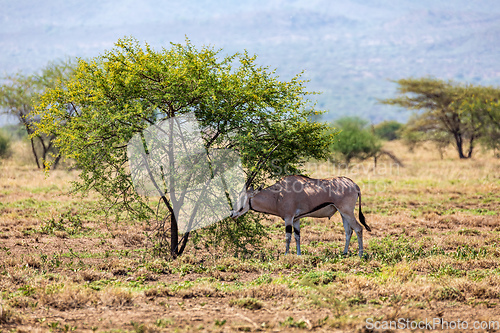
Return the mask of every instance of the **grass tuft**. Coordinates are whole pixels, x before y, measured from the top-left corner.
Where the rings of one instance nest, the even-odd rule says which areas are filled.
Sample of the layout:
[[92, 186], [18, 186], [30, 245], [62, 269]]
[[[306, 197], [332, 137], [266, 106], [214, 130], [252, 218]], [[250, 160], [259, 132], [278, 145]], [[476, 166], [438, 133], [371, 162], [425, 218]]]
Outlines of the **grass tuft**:
[[231, 300], [229, 303], [230, 306], [236, 306], [250, 310], [257, 310], [262, 308], [263, 307], [262, 303], [258, 300], [254, 298], [242, 298], [244, 299]]

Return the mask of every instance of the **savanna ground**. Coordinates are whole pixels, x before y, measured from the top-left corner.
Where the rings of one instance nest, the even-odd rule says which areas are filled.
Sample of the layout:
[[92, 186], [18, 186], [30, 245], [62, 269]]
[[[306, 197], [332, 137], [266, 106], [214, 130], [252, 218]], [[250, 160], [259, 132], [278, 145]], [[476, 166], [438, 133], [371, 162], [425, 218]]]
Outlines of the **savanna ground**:
[[269, 235], [262, 248], [245, 258], [218, 251], [188, 249], [185, 255], [172, 262], [149, 255], [146, 235], [151, 227], [125, 219], [118, 221], [107, 219], [96, 209], [96, 196], [81, 198], [68, 195], [69, 182], [77, 177], [76, 171], [56, 171], [46, 178], [43, 173], [26, 164], [30, 154], [2, 162], [0, 169], [0, 332], [34, 332], [53, 331], [144, 332], [167, 331], [177, 332], [282, 331], [371, 331], [370, 323], [402, 320], [410, 323], [441, 318], [452, 325], [466, 321], [470, 330], [476, 321], [483, 327], [476, 331], [499, 331], [500, 313], [500, 160], [489, 153], [478, 153], [474, 159], [459, 161], [452, 150], [445, 153], [443, 159], [430, 147], [418, 149], [412, 154], [398, 142], [385, 145], [405, 162], [405, 167], [397, 167], [389, 160], [380, 160], [376, 171], [370, 161], [348, 170], [325, 164], [310, 164], [311, 176], [326, 177], [342, 174], [349, 176], [361, 186], [364, 212], [372, 233], [364, 232], [366, 259], [358, 258], [356, 236], [352, 240], [349, 257], [342, 257], [344, 233], [339, 214], [330, 219], [305, 219], [302, 224], [302, 256], [284, 255], [284, 224], [274, 217], [264, 222]]

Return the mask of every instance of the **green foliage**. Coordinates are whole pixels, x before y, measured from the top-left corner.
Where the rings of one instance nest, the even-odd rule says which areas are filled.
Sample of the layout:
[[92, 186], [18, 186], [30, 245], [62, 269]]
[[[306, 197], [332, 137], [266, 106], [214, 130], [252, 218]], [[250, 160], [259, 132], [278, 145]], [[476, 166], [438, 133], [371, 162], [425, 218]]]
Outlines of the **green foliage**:
[[400, 138], [400, 131], [403, 127], [403, 124], [393, 120], [389, 120], [391, 121], [384, 121], [374, 126], [374, 134], [383, 139], [390, 141], [395, 140]]
[[380, 150], [382, 145], [379, 138], [374, 134], [368, 126], [368, 122], [358, 117], [344, 117], [335, 121], [334, 126], [342, 131], [338, 136], [339, 141], [331, 145], [331, 149], [337, 158], [340, 157], [348, 164], [355, 158], [362, 160], [375, 156]]
[[[311, 117], [319, 113], [305, 97], [310, 94], [305, 89], [305, 83], [298, 75], [288, 82], [281, 82], [272, 70], [256, 65], [256, 57], [243, 53], [222, 57], [219, 51], [207, 46], [197, 50], [188, 40], [185, 45], [172, 44], [170, 49], [154, 50], [148, 45], [142, 46], [131, 37], [118, 40], [115, 48], [94, 59], [80, 61], [73, 77], [60, 85], [46, 91], [41, 96], [35, 115], [40, 118], [36, 131], [37, 135], [52, 133], [57, 136], [54, 142], [64, 157], [74, 159], [82, 171], [76, 189], [83, 192], [94, 190], [101, 194], [103, 200], [116, 210], [130, 213], [137, 219], [150, 222], [155, 214], [149, 202], [134, 191], [127, 160], [127, 144], [134, 135], [159, 120], [193, 112], [204, 130], [202, 134], [206, 149], [229, 148], [240, 153], [244, 168], [250, 172], [261, 158], [278, 146], [258, 173], [256, 182], [271, 177], [277, 178], [286, 172], [299, 173], [304, 162], [310, 158], [326, 158], [333, 135], [329, 134], [327, 125], [310, 121]], [[244, 223], [236, 224], [226, 222], [228, 232], [223, 233], [237, 243], [261, 234], [256, 229], [242, 237], [240, 231], [255, 227]]]
[[10, 147], [11, 141], [9, 137], [4, 131], [0, 129], [0, 159], [8, 157], [11, 153]]
[[437, 147], [441, 150], [452, 142], [455, 146], [460, 158], [471, 158], [477, 140], [483, 140], [487, 147], [496, 149], [500, 147], [500, 88], [476, 86], [470, 84], [464, 85], [450, 81], [444, 81], [433, 78], [427, 77], [425, 78], [409, 78], [396, 81], [399, 85], [398, 90], [399, 96], [393, 99], [387, 99], [380, 101], [385, 104], [395, 105], [413, 110], [417, 110], [410, 119], [403, 133], [403, 137], [412, 147], [420, 141], [431, 141], [436, 143]]

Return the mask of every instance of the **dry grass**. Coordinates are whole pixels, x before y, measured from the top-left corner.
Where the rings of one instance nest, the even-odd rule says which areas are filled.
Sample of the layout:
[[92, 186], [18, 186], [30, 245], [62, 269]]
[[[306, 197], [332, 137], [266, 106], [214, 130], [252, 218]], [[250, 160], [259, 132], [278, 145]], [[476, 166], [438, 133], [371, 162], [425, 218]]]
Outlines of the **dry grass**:
[[445, 152], [443, 160], [431, 147], [423, 147], [410, 154], [400, 143], [392, 142], [385, 146], [403, 160], [405, 167], [396, 167], [388, 160], [381, 160], [375, 170], [371, 160], [348, 169], [326, 164], [308, 166], [312, 176], [323, 177], [344, 174], [355, 180], [362, 188], [364, 213], [373, 233], [364, 232], [367, 258], [361, 261], [356, 255], [357, 243], [353, 238], [350, 257], [340, 256], [344, 241], [343, 228], [338, 216], [328, 219], [304, 219], [302, 229], [303, 256], [284, 256], [284, 229], [280, 220], [273, 217], [265, 221], [270, 237], [260, 252], [246, 258], [237, 258], [226, 253], [210, 253], [192, 248], [177, 261], [167, 262], [148, 253], [144, 233], [149, 227], [125, 219], [118, 223], [110, 223], [96, 208], [96, 197], [76, 198], [68, 195], [69, 182], [77, 177], [77, 172], [57, 171], [48, 176], [28, 165], [29, 153], [0, 164], [0, 286], [2, 293], [0, 304], [0, 329], [24, 331], [133, 331], [137, 332], [250, 331], [367, 331], [366, 319], [383, 320], [442, 318], [446, 320], [498, 320], [498, 305], [500, 301], [500, 220], [500, 161], [491, 154], [479, 153], [473, 160], [459, 161], [452, 150]]

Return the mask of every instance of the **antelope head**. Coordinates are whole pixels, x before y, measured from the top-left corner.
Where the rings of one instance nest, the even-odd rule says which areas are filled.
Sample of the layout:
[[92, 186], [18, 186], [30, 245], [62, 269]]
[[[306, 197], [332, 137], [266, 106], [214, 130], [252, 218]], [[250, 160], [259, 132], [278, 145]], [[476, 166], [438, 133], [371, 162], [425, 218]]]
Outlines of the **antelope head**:
[[230, 217], [235, 219], [243, 215], [249, 211], [250, 207], [250, 199], [254, 197], [257, 193], [259, 193], [263, 186], [261, 186], [257, 189], [255, 189], [251, 185], [250, 188], [246, 188], [240, 193], [233, 211], [231, 209], [230, 216]]
[[262, 157], [257, 164], [254, 171], [250, 175], [245, 184], [242, 191], [240, 193], [238, 199], [234, 208], [230, 213], [230, 217], [237, 218], [242, 215], [246, 213], [250, 208], [250, 199], [263, 189], [263, 184], [256, 190], [251, 185], [256, 176], [258, 172], [263, 166], [267, 161], [272, 153], [276, 150], [279, 145], [278, 144], [268, 153], [266, 157]]

